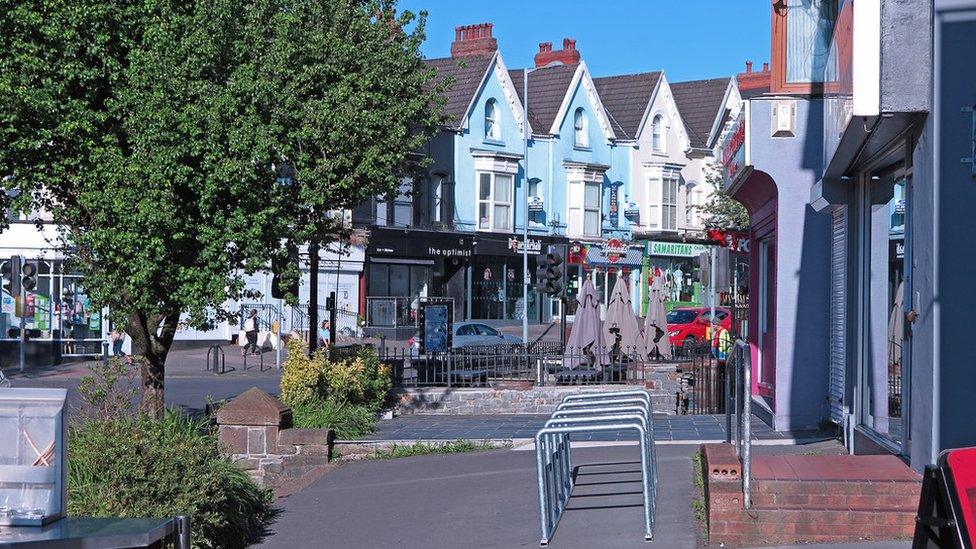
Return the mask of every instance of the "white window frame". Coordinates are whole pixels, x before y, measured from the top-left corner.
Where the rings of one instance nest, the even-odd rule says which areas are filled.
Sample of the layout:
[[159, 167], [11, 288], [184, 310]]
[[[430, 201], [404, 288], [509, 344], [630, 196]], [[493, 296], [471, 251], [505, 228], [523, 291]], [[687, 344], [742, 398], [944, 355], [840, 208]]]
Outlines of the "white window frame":
[[[488, 232], [514, 232], [514, 216], [515, 176], [511, 174], [480, 170], [475, 172], [476, 176], [476, 187], [475, 192], [476, 204], [475, 208], [476, 230]], [[509, 178], [509, 201], [497, 201], [495, 192], [498, 177]], [[496, 206], [508, 206], [508, 212], [507, 227], [500, 227], [496, 224], [495, 213]], [[489, 193], [486, 199], [481, 199], [481, 183], [483, 175], [489, 175]], [[482, 227], [481, 207], [485, 203], [488, 208], [488, 228]]]
[[489, 99], [485, 105], [485, 130], [484, 135], [485, 139], [497, 141], [500, 140], [499, 110], [495, 99]]
[[[603, 193], [602, 184], [598, 182], [578, 180], [569, 181], [567, 233], [570, 236], [599, 238], [602, 233], [602, 211]], [[586, 233], [586, 212], [595, 212], [598, 218], [596, 233]], [[588, 185], [598, 188], [598, 198], [596, 205], [586, 204], [586, 189]]]
[[588, 124], [586, 115], [584, 109], [581, 107], [576, 109], [574, 116], [574, 147], [585, 148], [589, 146], [588, 135]]
[[434, 223], [440, 223], [442, 220], [443, 194], [446, 176], [439, 174], [434, 174], [430, 181], [430, 197], [431, 201], [430, 220]]
[[662, 114], [656, 114], [652, 120], [651, 145], [654, 152], [662, 153], [666, 152], [666, 140], [664, 130], [664, 118]]
[[[679, 181], [677, 177], [665, 175], [661, 180], [661, 210], [660, 225], [662, 230], [669, 231], [676, 231], [678, 228], [677, 218]], [[665, 201], [666, 194], [665, 189], [670, 190], [671, 202]]]

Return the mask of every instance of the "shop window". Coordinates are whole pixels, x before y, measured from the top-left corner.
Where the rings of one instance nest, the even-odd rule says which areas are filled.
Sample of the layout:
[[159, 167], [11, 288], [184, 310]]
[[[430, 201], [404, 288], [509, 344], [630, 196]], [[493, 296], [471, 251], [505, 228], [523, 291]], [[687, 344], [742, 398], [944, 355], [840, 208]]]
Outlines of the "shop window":
[[511, 231], [513, 224], [514, 175], [489, 172], [479, 172], [478, 177], [478, 230]]
[[837, 11], [837, 0], [777, 0], [773, 5], [773, 29], [772, 92], [807, 93], [822, 91], [830, 61], [830, 47]]
[[589, 146], [588, 139], [588, 133], [587, 120], [583, 108], [579, 108], [575, 111], [574, 120], [574, 126], [575, 146], [579, 148], [585, 148]]
[[489, 99], [485, 105], [485, 139], [496, 141], [500, 139], [500, 126], [498, 118], [498, 114], [497, 101], [493, 99]]
[[601, 220], [602, 186], [597, 182], [569, 181], [569, 214], [568, 235], [573, 236], [599, 237], [601, 233]]

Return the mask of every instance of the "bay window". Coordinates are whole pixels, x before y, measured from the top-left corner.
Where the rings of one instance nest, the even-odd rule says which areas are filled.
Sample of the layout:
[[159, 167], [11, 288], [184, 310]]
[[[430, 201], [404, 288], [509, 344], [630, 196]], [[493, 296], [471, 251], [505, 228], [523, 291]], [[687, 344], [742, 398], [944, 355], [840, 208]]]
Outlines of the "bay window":
[[772, 92], [807, 93], [822, 91], [830, 61], [830, 46], [837, 14], [837, 0], [780, 0], [773, 5]]
[[478, 172], [478, 230], [511, 231], [513, 226], [514, 175], [491, 172]]

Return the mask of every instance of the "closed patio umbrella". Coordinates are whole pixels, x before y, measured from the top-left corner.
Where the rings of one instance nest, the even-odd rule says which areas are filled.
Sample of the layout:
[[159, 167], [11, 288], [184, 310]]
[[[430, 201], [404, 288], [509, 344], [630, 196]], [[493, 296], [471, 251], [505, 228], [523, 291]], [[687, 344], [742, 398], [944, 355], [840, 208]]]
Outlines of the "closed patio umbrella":
[[599, 370], [609, 363], [602, 322], [600, 318], [600, 304], [594, 286], [590, 280], [586, 278], [577, 297], [578, 306], [575, 313], [575, 318], [570, 336], [566, 346], [564, 358], [564, 368], [573, 369], [583, 367], [591, 367]]
[[605, 342], [610, 353], [624, 355], [633, 360], [643, 361], [647, 355], [647, 351], [638, 321], [634, 313], [629, 289], [623, 277], [618, 275], [608, 303], [604, 327]]
[[649, 289], [649, 298], [647, 315], [644, 324], [644, 342], [648, 355], [656, 354], [666, 359], [672, 358], [672, 350], [669, 338], [666, 318], [665, 303], [667, 296], [663, 277], [655, 277]]

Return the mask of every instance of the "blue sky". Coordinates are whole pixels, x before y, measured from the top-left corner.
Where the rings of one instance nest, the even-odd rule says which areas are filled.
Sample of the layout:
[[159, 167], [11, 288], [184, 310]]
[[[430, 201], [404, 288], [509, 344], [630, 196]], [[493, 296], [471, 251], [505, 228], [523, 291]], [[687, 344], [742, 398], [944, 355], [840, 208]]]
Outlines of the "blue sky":
[[540, 42], [549, 41], [558, 50], [564, 37], [576, 38], [579, 51], [595, 77], [664, 69], [670, 82], [730, 75], [743, 71], [745, 60], [754, 60], [756, 69], [769, 60], [770, 42], [770, 5], [768, 0], [494, 0], [401, 0], [398, 7], [413, 11], [426, 10], [429, 14], [424, 54], [431, 58], [449, 56], [455, 26], [487, 22], [494, 22], [494, 36], [509, 68], [519, 68], [531, 64]]

